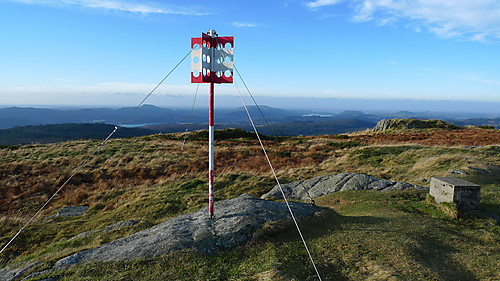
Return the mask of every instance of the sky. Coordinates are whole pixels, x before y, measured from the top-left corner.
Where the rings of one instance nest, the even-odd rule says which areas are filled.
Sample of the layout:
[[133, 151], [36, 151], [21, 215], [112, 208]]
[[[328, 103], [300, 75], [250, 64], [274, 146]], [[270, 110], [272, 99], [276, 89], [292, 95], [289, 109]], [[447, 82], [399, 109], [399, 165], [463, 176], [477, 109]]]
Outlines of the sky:
[[[305, 98], [376, 99], [477, 101], [500, 104], [500, 0], [253, 0], [211, 1], [187, 0], [144, 1], [131, 0], [0, 0], [0, 105], [134, 106], [151, 91], [154, 87], [190, 50], [190, 38], [214, 28], [220, 36], [235, 36], [234, 63], [254, 95], [259, 96]], [[194, 96], [197, 86], [190, 83], [190, 60], [188, 56], [152, 96], [149, 103], [175, 107], [172, 97]], [[216, 95], [238, 95], [236, 85], [216, 85]], [[236, 76], [237, 87], [243, 89], [241, 80]], [[208, 91], [206, 85], [201, 85], [201, 91]]]

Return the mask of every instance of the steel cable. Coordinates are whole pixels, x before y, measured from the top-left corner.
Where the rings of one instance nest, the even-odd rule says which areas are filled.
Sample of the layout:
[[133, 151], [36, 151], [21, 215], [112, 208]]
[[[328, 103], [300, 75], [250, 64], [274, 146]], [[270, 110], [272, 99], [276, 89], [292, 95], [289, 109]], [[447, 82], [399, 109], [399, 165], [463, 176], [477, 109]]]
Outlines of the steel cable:
[[248, 116], [250, 122], [259, 142], [266, 159], [283, 197], [289, 211], [291, 215], [293, 221], [296, 227], [300, 237], [309, 257], [309, 258], [320, 281], [322, 281], [321, 277], [318, 270], [311, 253], [307, 244], [300, 228], [286, 196], [272, 164], [262, 141], [250, 113], [237, 84], [235, 83], [238, 92], [243, 105]]
[[134, 109], [124, 120], [117, 125], [114, 129], [96, 148], [91, 155], [86, 158], [70, 176], [56, 191], [42, 206], [28, 221], [8, 242], [0, 251], [0, 254], [5, 251], [5, 250], [24, 230], [41, 212], [53, 199], [70, 181], [87, 163], [91, 160], [93, 156], [100, 152], [101, 147], [103, 147], [107, 142], [122, 126], [145, 102], [158, 88], [178, 67], [191, 53], [192, 48], [181, 60], [149, 93]]

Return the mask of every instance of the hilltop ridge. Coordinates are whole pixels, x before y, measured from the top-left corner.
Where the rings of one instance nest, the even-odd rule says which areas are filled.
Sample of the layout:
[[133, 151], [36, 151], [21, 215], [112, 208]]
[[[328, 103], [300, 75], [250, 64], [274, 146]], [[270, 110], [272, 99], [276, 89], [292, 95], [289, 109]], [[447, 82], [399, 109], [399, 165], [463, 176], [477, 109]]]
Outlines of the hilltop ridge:
[[422, 129], [458, 129], [459, 127], [441, 120], [433, 119], [424, 120], [414, 119], [404, 119], [396, 118], [394, 119], [384, 119], [379, 121], [373, 129], [373, 131], [379, 132], [383, 131], [392, 130], [399, 130]]
[[[53, 268], [56, 262], [75, 253], [95, 248], [161, 224], [175, 217], [197, 211], [206, 206], [207, 141], [201, 132], [192, 132], [113, 139], [80, 171], [34, 223], [28, 227], [0, 258], [0, 267], [26, 262], [29, 266], [23, 276]], [[322, 212], [299, 222], [325, 280], [410, 279], [462, 280], [494, 279], [497, 273], [500, 245], [494, 237], [499, 230], [498, 222], [486, 217], [472, 215], [452, 220], [435, 206], [426, 202], [426, 190], [408, 189], [388, 191], [353, 190], [321, 196], [314, 199]], [[315, 178], [340, 173], [357, 173], [371, 185], [375, 177], [388, 187], [394, 181], [427, 187], [430, 177], [457, 175], [482, 186], [481, 211], [499, 214], [500, 162], [500, 131], [493, 129], [465, 128], [415, 131], [358, 132], [354, 134], [265, 138], [264, 142], [282, 185], [297, 183], [297, 176], [312, 187]], [[312, 271], [293, 224], [285, 221], [277, 223], [267, 223], [255, 232], [245, 244], [207, 256], [188, 249], [139, 260], [115, 262], [90, 262], [42, 274], [32, 279], [55, 278], [61, 281], [82, 278], [93, 280], [117, 280], [122, 277], [138, 280], [268, 280], [313, 279]], [[5, 243], [55, 190], [99, 141], [79, 140], [54, 144], [0, 147], [0, 226], [0, 246]], [[245, 192], [258, 198], [271, 190], [275, 184], [257, 140], [248, 132], [225, 130], [215, 144], [216, 170], [216, 202], [234, 198]], [[88, 212], [76, 217], [52, 216], [65, 206], [88, 206]], [[138, 222], [119, 228], [109, 228], [124, 221]], [[181, 151], [185, 135], [188, 141]], [[365, 180], [356, 180], [362, 187]], [[213, 271], [214, 263], [221, 270]]]

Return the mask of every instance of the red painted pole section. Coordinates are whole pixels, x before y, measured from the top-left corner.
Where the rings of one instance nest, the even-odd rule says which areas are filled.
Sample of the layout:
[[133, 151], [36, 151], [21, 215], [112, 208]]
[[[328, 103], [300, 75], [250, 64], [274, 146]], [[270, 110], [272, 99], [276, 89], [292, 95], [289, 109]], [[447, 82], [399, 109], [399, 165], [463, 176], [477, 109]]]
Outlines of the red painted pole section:
[[210, 83], [209, 100], [209, 195], [208, 193], [209, 201], [209, 206], [208, 208], [210, 219], [213, 219], [214, 213], [214, 83], [212, 82]]

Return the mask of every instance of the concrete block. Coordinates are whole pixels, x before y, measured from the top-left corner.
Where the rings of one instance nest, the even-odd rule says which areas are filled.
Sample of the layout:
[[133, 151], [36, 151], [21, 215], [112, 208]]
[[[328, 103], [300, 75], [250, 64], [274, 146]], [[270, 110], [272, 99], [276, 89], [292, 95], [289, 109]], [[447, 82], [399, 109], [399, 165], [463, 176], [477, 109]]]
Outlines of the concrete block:
[[480, 205], [480, 186], [471, 182], [462, 179], [451, 177], [431, 177], [430, 193], [435, 199], [436, 203], [447, 202], [454, 202], [459, 209], [470, 210], [478, 210]]

